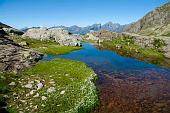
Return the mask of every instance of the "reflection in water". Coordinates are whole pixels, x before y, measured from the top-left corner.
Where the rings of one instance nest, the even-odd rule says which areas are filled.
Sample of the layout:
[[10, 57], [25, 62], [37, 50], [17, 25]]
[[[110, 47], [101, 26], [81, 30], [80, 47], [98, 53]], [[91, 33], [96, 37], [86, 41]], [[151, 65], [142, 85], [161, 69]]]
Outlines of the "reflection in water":
[[170, 70], [162, 67], [140, 61], [135, 59], [123, 57], [113, 52], [105, 50], [100, 50], [96, 48], [92, 45], [88, 43], [83, 44], [84, 49], [73, 52], [65, 55], [57, 56], [48, 56], [44, 57], [44, 60], [50, 60], [56, 58], [63, 58], [75, 60], [84, 62], [94, 70], [97, 75], [98, 73], [99, 79], [96, 84], [100, 92], [101, 106], [94, 113], [169, 113], [170, 111]]

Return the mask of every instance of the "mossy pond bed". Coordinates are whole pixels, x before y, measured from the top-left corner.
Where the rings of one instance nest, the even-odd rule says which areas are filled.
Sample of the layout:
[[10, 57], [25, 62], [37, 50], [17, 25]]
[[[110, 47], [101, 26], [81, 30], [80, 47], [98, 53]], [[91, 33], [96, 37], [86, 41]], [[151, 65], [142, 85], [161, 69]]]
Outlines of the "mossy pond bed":
[[76, 51], [72, 52], [68, 54], [57, 56], [45, 56], [43, 60], [50, 60], [54, 59], [59, 58], [69, 59], [83, 62], [87, 64], [91, 68], [92, 68], [99, 78], [97, 81], [96, 85], [99, 91], [100, 105], [94, 112], [97, 113], [153, 113], [151, 112], [160, 113], [169, 113], [170, 109], [170, 69], [141, 61], [131, 58], [123, 57], [111, 51], [98, 49], [94, 45], [87, 43], [83, 43], [83, 49]]

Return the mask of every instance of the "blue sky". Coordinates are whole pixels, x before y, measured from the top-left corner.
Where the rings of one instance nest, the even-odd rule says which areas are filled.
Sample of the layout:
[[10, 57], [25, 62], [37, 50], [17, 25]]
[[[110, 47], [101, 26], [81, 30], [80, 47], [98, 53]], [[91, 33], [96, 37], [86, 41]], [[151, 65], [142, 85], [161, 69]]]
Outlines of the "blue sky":
[[69, 26], [73, 25], [84, 26], [90, 25], [96, 23], [105, 23], [109, 21], [111, 21], [115, 23], [126, 24], [136, 21], [145, 15], [145, 14], [159, 6], [160, 6], [168, 2], [170, 2], [170, 0], [0, 0], [0, 22], [2, 22], [17, 28], [19, 28], [37, 26], [50, 27], [48, 26], [61, 25]]

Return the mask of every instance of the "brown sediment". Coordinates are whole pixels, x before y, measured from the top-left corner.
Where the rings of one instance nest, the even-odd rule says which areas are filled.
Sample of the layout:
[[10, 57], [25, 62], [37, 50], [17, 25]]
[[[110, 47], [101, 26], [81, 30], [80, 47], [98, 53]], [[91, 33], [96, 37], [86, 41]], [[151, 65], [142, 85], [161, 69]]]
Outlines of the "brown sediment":
[[[99, 90], [100, 106], [94, 113], [170, 113], [170, 79], [166, 78], [165, 76], [161, 76], [162, 74], [146, 70], [149, 72], [145, 72], [145, 75], [141, 77], [139, 75], [137, 76], [129, 76], [122, 74], [113, 74], [115, 73], [110, 74], [98, 73], [99, 77], [99, 79], [97, 83], [97, 86]], [[142, 73], [135, 73], [138, 74], [144, 74]]]

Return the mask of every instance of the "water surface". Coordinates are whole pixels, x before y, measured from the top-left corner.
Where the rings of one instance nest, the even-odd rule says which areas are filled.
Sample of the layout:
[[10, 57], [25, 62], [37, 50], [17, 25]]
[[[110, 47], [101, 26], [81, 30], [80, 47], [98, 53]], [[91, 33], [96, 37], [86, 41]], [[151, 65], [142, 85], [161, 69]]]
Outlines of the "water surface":
[[74, 60], [81, 61], [85, 63], [94, 70], [99, 77], [99, 79], [96, 84], [99, 90], [100, 94], [101, 106], [94, 113], [153, 113], [170, 113], [170, 69], [151, 64], [131, 58], [127, 58], [119, 55], [111, 51], [107, 50], [100, 50], [96, 48], [96, 47], [89, 43], [83, 43], [83, 49], [59, 56], [45, 56], [43, 60], [50, 60], [56, 58], [62, 58]]

